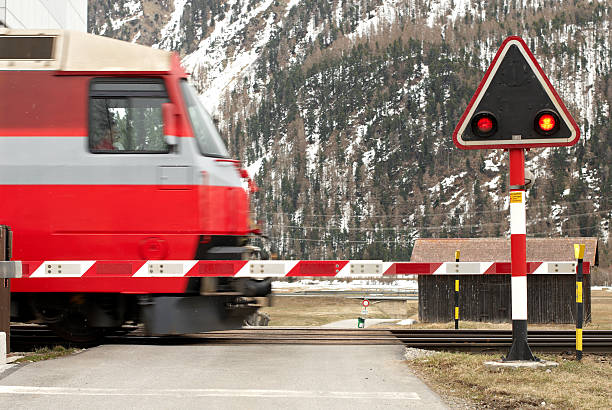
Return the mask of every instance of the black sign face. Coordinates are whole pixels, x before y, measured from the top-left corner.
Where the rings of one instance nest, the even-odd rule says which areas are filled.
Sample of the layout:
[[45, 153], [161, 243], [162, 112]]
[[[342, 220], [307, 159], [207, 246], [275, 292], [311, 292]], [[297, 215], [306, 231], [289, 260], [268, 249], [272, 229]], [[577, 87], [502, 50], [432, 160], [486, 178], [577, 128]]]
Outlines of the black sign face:
[[575, 123], [533, 56], [522, 39], [510, 36], [502, 45], [458, 125], [453, 136], [456, 145], [463, 149], [500, 148], [526, 148], [530, 147], [572, 145], [578, 141], [579, 131]]

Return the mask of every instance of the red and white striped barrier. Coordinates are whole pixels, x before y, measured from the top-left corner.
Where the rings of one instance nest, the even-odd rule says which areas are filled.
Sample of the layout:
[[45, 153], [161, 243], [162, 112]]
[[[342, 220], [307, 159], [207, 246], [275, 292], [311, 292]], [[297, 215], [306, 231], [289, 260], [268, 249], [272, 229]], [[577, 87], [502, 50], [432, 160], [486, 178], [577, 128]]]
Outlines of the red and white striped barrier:
[[[285, 277], [316, 277], [365, 278], [404, 275], [476, 275], [511, 274], [511, 262], [445, 262], [441, 263], [399, 262], [385, 262], [378, 260], [357, 260], [317, 261], [295, 260], [223, 260], [219, 261], [175, 260], [149, 261], [22, 261], [23, 279], [48, 278], [170, 278], [201, 277], [250, 277], [254, 278]], [[527, 262], [527, 274], [576, 274], [576, 261], [557, 261], [555, 262]], [[589, 274], [589, 264], [584, 262], [584, 272]]]

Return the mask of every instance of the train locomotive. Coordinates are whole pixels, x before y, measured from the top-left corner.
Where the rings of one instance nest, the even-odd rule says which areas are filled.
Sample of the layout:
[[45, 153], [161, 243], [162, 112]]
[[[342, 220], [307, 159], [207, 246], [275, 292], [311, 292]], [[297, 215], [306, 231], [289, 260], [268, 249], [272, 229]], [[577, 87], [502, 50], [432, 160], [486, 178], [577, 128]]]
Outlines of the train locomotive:
[[0, 224], [10, 225], [14, 234], [13, 259], [23, 261], [23, 278], [11, 280], [11, 320], [36, 321], [50, 325], [62, 336], [73, 341], [89, 341], [128, 322], [143, 323], [147, 333], [154, 335], [179, 334], [238, 327], [264, 303], [271, 287], [268, 278], [223, 277], [223, 263], [217, 271], [176, 273], [177, 263], [192, 267], [197, 260], [235, 260], [257, 258], [257, 248], [249, 245], [251, 236], [258, 232], [250, 220], [249, 198], [255, 188], [239, 161], [231, 159], [214, 123], [202, 105], [175, 53], [84, 33], [62, 30], [24, 30], [0, 29]]

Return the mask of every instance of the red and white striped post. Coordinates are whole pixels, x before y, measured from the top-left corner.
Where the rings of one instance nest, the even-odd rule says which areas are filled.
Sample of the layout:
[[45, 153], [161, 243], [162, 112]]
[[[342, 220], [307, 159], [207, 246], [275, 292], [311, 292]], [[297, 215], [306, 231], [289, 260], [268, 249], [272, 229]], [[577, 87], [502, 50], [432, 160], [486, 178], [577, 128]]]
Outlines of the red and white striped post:
[[511, 266], [512, 336], [513, 342], [509, 353], [505, 361], [528, 360], [533, 361], [537, 360], [532, 353], [528, 344], [527, 319], [527, 274], [526, 251], [526, 221], [525, 198], [525, 159], [524, 148], [510, 148], [509, 152], [510, 160], [510, 223], [511, 245]]

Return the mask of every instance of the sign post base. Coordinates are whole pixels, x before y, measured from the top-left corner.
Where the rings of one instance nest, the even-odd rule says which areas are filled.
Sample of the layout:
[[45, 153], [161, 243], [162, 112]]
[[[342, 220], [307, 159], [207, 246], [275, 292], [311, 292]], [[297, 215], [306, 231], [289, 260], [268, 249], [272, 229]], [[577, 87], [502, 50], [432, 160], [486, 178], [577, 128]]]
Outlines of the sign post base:
[[509, 354], [503, 361], [539, 361], [533, 354], [528, 344], [528, 339], [527, 320], [512, 320], [512, 326], [513, 342]]

